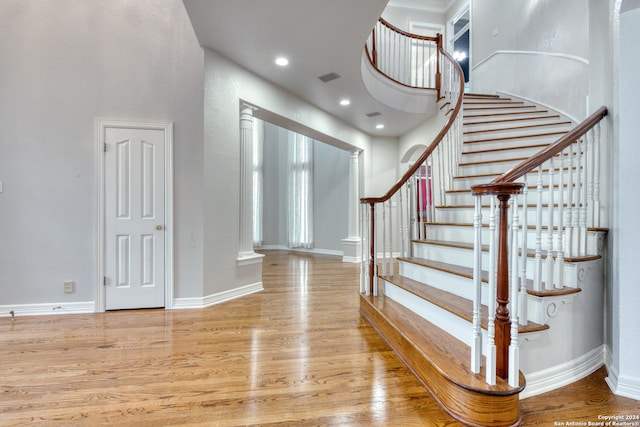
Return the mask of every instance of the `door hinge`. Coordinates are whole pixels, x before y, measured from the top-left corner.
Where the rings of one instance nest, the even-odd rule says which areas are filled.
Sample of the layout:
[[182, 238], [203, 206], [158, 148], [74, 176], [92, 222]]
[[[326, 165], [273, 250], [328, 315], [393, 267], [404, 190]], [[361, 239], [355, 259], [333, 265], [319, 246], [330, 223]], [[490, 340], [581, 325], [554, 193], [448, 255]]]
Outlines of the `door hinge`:
[[103, 152], [106, 152], [107, 150], [107, 145], [105, 141], [103, 144]]
[[103, 286], [107, 286], [107, 277], [105, 276], [103, 276]]

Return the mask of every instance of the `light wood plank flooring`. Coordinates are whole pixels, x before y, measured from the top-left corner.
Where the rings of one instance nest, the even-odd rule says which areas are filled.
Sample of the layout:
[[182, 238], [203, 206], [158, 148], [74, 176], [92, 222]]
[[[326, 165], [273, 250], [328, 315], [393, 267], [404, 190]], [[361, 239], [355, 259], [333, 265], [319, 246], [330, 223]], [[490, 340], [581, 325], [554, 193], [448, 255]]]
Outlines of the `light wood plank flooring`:
[[[358, 265], [343, 263], [336, 257], [268, 251], [264, 263], [264, 291], [205, 309], [120, 311], [95, 314], [34, 317], [0, 318], [0, 425], [92, 426], [111, 425], [165, 426], [176, 425], [237, 426], [253, 425], [312, 426], [454, 426], [459, 424], [442, 411], [358, 312]], [[563, 389], [521, 401], [522, 425], [552, 425], [556, 422], [597, 421], [597, 415], [640, 415], [640, 402], [612, 395], [603, 380], [607, 373], [602, 369], [586, 379]]]

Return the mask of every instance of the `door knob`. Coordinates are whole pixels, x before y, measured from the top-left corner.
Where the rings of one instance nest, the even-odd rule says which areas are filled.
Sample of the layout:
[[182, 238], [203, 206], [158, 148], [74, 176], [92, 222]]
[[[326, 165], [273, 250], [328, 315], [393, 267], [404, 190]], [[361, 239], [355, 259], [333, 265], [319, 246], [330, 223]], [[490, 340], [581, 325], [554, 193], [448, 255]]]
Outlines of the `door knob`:
[[160, 231], [164, 230], [164, 226], [162, 225], [156, 225], [156, 230]]

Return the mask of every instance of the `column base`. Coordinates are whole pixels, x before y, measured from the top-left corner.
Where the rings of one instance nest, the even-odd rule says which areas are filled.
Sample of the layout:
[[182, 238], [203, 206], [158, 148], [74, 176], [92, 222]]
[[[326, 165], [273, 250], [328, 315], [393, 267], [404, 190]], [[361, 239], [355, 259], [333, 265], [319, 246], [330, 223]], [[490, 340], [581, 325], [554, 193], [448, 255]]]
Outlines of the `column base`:
[[349, 237], [342, 240], [343, 246], [343, 262], [357, 263], [361, 261], [361, 239], [358, 237]]

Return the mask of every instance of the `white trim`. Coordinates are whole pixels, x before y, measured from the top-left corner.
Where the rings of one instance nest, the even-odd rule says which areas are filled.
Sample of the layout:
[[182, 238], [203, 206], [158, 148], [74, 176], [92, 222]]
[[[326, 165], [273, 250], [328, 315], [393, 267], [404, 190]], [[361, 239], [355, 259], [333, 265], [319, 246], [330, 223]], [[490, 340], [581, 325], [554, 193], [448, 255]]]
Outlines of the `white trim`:
[[560, 53], [539, 51], [509, 50], [497, 50], [482, 60], [472, 66], [473, 70], [492, 59], [494, 56], [506, 54], [511, 55], [533, 55], [542, 56], [557, 57], [571, 60], [579, 62], [584, 64], [589, 65], [589, 60], [585, 58], [577, 56]]
[[95, 127], [97, 174], [97, 232], [96, 266], [97, 264], [95, 312], [104, 312], [106, 307], [105, 294], [103, 283], [103, 278], [106, 274], [105, 269], [104, 237], [105, 225], [104, 208], [105, 210], [104, 153], [105, 132], [107, 128], [156, 129], [164, 131], [165, 139], [165, 183], [164, 187], [165, 195], [165, 250], [164, 254], [165, 262], [165, 309], [171, 309], [173, 304], [174, 284], [174, 264], [173, 243], [174, 239], [173, 192], [174, 183], [173, 172], [173, 122], [167, 122], [160, 123], [142, 122], [114, 121], [100, 119], [96, 119]]
[[263, 263], [264, 254], [254, 253], [249, 254], [239, 255], [237, 259], [237, 266], [241, 267], [250, 265], [259, 264]]
[[83, 302], [69, 302], [26, 304], [0, 305], [0, 317], [11, 317], [10, 311], [13, 311], [16, 318], [23, 316], [57, 315], [64, 314], [79, 314], [94, 313], [95, 303], [94, 301], [87, 301]]
[[574, 117], [567, 113], [555, 107], [550, 106], [546, 104], [532, 99], [508, 92], [504, 91], [496, 91], [496, 94], [501, 95], [518, 98], [518, 99], [532, 103], [537, 106], [545, 108], [556, 112], [564, 116], [568, 119], [572, 121], [574, 125], [581, 122]]
[[181, 298], [174, 299], [172, 307], [174, 309], [184, 309], [203, 308], [249, 295], [264, 290], [262, 281], [256, 283], [225, 291], [203, 297]]
[[316, 254], [322, 255], [326, 255], [343, 256], [344, 252], [339, 250], [335, 250], [315, 248], [306, 249], [302, 248], [290, 248], [285, 245], [264, 245], [258, 249], [265, 250], [279, 250], [293, 252], [300, 252]]
[[[609, 363], [607, 365], [608, 375], [605, 379], [605, 381], [613, 393], [617, 395], [638, 400], [640, 400], [640, 378], [636, 378], [621, 376], [615, 367]], [[609, 357], [606, 361], [610, 362]]]
[[525, 390], [520, 394], [520, 398], [523, 399], [553, 390], [575, 382], [593, 373], [603, 365], [605, 361], [605, 346], [601, 345], [595, 349], [585, 354], [567, 362], [536, 372], [526, 374], [526, 380], [527, 384]]

